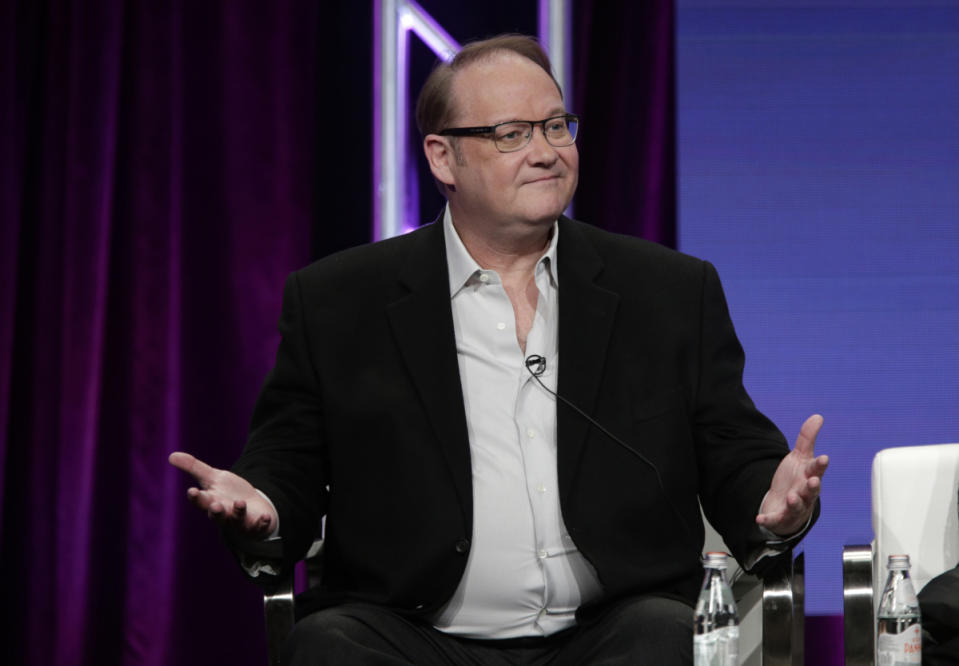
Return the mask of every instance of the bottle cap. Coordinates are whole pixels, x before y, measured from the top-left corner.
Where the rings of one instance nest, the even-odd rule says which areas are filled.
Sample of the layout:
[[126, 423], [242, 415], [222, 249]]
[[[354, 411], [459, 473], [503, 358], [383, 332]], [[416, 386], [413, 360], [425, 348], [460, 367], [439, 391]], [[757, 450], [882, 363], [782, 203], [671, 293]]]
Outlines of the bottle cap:
[[715, 568], [726, 569], [727, 565], [727, 553], [720, 551], [711, 551], [706, 553], [704, 560], [704, 566], [708, 568]]
[[889, 555], [887, 566], [888, 569], [893, 570], [900, 570], [904, 569], [908, 570], [910, 567], [909, 555], [905, 554], [897, 554], [895, 555]]

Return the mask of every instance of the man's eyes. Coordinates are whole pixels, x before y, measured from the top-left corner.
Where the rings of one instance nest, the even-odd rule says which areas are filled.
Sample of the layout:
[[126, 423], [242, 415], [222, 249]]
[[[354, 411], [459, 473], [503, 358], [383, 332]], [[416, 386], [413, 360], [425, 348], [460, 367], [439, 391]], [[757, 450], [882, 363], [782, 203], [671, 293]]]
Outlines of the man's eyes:
[[500, 127], [496, 134], [498, 140], [505, 141], [515, 141], [526, 137], [529, 132], [529, 127], [522, 125], [513, 125], [515, 126]]

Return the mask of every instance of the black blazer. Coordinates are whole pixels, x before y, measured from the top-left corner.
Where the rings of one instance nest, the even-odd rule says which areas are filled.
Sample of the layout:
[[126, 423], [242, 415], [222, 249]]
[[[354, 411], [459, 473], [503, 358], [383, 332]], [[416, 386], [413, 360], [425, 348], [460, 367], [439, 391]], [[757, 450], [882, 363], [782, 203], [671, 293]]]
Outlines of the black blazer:
[[[404, 236], [331, 255], [290, 276], [285, 287], [279, 353], [255, 407], [249, 441], [234, 469], [273, 499], [279, 513], [286, 567], [304, 554], [326, 514], [325, 574], [320, 604], [360, 599], [423, 615], [439, 609], [455, 591], [468, 557], [473, 515], [469, 442], [455, 348], [442, 223], [434, 223]], [[607, 600], [631, 593], [656, 592], [694, 600], [701, 581], [702, 526], [696, 497], [739, 561], [760, 539], [753, 519], [777, 465], [788, 449], [780, 431], [755, 408], [742, 385], [743, 353], [732, 326], [718, 277], [712, 265], [643, 240], [613, 234], [561, 217], [558, 235], [559, 330], [558, 391], [649, 461], [622, 449], [571, 409], [558, 402], [558, 473], [564, 521], [572, 538], [599, 575]]]

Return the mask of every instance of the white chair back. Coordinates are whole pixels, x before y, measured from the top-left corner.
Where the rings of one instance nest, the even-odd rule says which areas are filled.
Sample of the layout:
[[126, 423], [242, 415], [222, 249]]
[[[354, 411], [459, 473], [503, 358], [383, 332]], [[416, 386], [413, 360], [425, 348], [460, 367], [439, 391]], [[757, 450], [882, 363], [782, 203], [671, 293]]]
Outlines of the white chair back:
[[957, 494], [959, 490], [959, 443], [888, 448], [881, 451], [874, 458], [872, 468], [872, 520], [874, 536], [873, 588], [876, 609], [887, 574], [886, 564], [890, 554], [909, 554], [911, 564], [911, 573], [917, 593], [931, 579], [959, 563], [959, 514], [957, 510]]

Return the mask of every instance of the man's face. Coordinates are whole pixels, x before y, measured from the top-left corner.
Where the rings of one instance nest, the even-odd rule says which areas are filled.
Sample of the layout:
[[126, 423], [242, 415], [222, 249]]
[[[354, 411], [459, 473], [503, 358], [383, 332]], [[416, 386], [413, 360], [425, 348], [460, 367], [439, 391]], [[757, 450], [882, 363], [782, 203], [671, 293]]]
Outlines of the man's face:
[[[556, 147], [548, 144], [540, 126], [534, 128], [530, 143], [516, 152], [500, 153], [491, 139], [486, 137], [458, 137], [458, 160], [449, 160], [450, 173], [455, 191], [449, 194], [455, 220], [465, 217], [484, 226], [491, 225], [504, 229], [512, 225], [549, 225], [559, 216], [571, 200], [578, 181], [578, 153], [575, 145]], [[514, 120], [541, 120], [567, 112], [552, 78], [535, 63], [514, 53], [504, 52], [470, 65], [459, 72], [452, 85], [455, 127], [487, 126]]]

